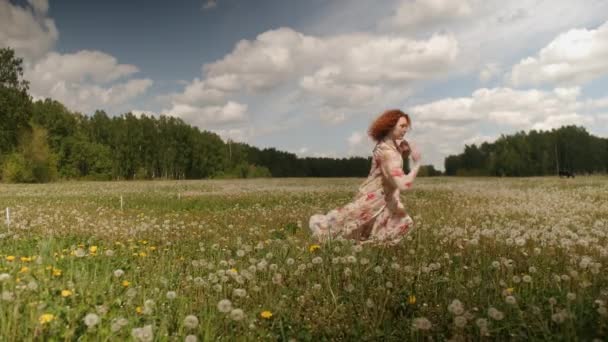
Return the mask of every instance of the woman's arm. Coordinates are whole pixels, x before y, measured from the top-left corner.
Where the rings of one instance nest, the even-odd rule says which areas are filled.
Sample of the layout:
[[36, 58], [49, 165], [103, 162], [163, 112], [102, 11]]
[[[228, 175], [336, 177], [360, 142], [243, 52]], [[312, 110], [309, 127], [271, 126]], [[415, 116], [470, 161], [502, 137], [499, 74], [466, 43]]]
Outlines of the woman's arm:
[[418, 152], [412, 154], [413, 164], [409, 173], [405, 174], [402, 167], [402, 160], [400, 155], [396, 151], [385, 149], [387, 150], [382, 151], [381, 167], [383, 175], [387, 179], [396, 187], [402, 191], [411, 189], [413, 181], [418, 173], [420, 166], [420, 156]]

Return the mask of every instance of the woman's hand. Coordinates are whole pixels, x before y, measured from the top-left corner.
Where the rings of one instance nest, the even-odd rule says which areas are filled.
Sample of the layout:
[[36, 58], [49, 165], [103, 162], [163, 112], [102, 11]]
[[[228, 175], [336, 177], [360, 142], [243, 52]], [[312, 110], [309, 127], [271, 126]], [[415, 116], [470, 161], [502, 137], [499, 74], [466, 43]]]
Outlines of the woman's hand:
[[414, 162], [419, 162], [421, 159], [421, 154], [417, 147], [413, 144], [411, 142], [409, 147], [411, 151], [411, 152], [410, 156]]

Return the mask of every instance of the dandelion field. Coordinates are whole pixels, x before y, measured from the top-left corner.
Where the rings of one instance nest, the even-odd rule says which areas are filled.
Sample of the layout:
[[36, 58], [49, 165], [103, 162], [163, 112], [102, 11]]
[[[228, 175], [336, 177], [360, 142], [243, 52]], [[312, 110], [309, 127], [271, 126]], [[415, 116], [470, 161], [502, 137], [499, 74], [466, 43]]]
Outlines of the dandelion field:
[[455, 340], [584, 340], [608, 340], [608, 176], [592, 176], [573, 179], [543, 178], [507, 179], [479, 178], [421, 178], [413, 190], [401, 196], [417, 227], [396, 247], [357, 245], [350, 241], [335, 240], [321, 246], [310, 238], [307, 218], [345, 204], [352, 198], [361, 179], [281, 179], [131, 182], [73, 182], [38, 185], [0, 185], [0, 208], [10, 208], [10, 226], [4, 219], [0, 225], [0, 340], [110, 341], [121, 340], [151, 341], [348, 340]]

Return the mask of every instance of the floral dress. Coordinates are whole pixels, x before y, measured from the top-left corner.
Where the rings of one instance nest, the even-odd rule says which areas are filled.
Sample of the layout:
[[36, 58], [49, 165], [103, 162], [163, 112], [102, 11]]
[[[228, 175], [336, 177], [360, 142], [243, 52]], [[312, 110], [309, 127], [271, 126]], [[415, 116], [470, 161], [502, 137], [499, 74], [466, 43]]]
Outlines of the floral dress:
[[324, 215], [319, 214], [311, 216], [309, 224], [313, 237], [323, 242], [339, 236], [351, 239], [392, 244], [398, 243], [413, 227], [414, 222], [407, 213], [400, 199], [400, 191], [411, 189], [413, 181], [419, 169], [419, 163], [414, 162], [410, 173], [405, 174], [403, 170], [403, 161], [401, 153], [391, 139], [385, 139], [374, 147], [372, 165], [368, 178], [359, 188], [358, 192], [353, 201]]

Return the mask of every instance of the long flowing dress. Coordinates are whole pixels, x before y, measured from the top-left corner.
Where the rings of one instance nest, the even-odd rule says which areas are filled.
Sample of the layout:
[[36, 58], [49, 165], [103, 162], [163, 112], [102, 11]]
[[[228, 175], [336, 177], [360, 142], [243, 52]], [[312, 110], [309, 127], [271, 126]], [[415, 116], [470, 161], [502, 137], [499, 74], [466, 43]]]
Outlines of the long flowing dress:
[[322, 242], [339, 237], [367, 242], [378, 242], [386, 244], [396, 244], [413, 229], [414, 222], [405, 209], [400, 199], [400, 192], [410, 189], [420, 166], [418, 162], [414, 162], [409, 173], [405, 174], [403, 170], [403, 158], [394, 141], [387, 138], [376, 145], [374, 149], [371, 169], [368, 177], [360, 187], [358, 193], [350, 203], [330, 211], [325, 215], [320, 214], [314, 215], [310, 218], [309, 224], [313, 237]]

